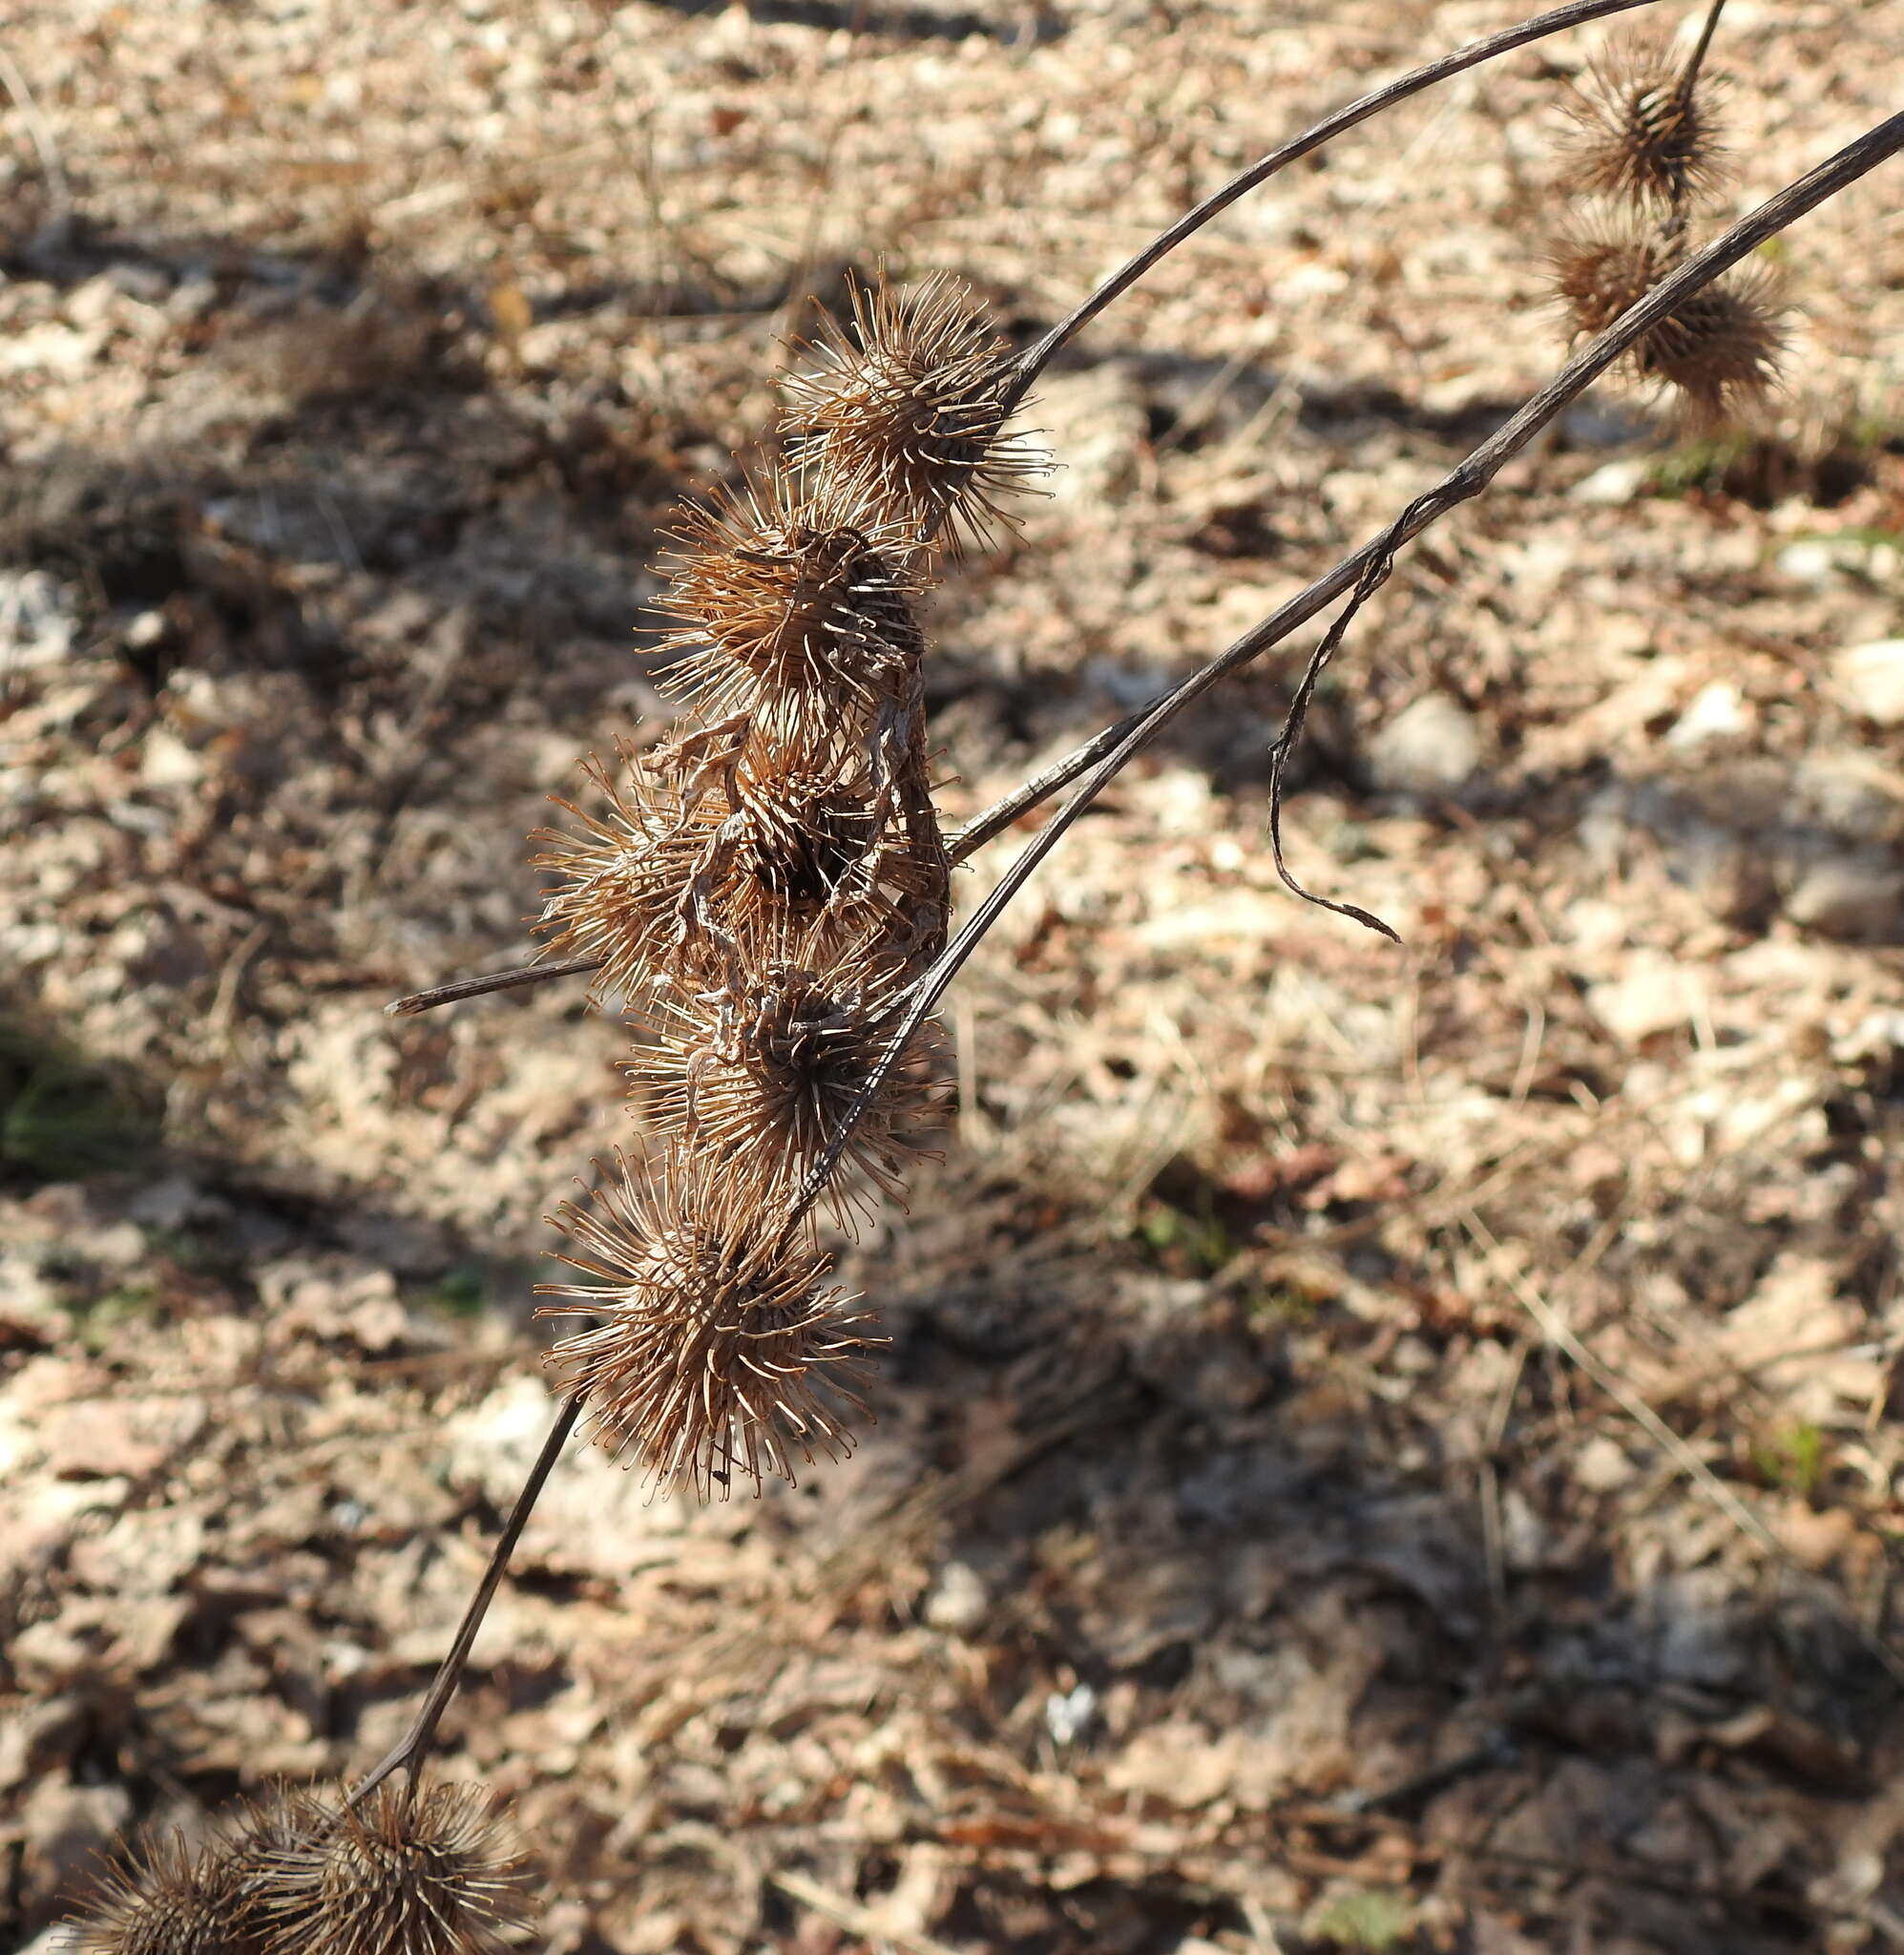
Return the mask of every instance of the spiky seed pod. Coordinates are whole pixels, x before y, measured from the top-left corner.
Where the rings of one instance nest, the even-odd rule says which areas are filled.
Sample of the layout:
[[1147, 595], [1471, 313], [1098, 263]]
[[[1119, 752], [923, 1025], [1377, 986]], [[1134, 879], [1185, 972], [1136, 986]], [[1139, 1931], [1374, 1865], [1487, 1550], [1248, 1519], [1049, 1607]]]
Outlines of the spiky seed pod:
[[[1727, 275], [1702, 289], [1639, 341], [1626, 357], [1627, 368], [1640, 378], [1663, 380], [1679, 390], [1694, 419], [1705, 424], [1722, 420], [1773, 385], [1785, 338], [1774, 281], [1768, 273], [1754, 270]], [[1576, 339], [1593, 336], [1617, 320], [1682, 262], [1677, 248], [1636, 225], [1618, 223], [1580, 232], [1555, 248], [1553, 262], [1557, 293], [1567, 308]]]
[[[902, 970], [874, 961], [864, 945], [822, 971], [805, 963], [781, 964], [743, 978], [733, 991], [655, 1017], [656, 1044], [629, 1062], [630, 1077], [645, 1091], [647, 1121], [719, 1167], [720, 1172], [770, 1207], [794, 1193], [873, 1079], [889, 1043], [905, 982]], [[825, 1197], [839, 1225], [850, 1230], [870, 1212], [873, 1189], [894, 1201], [902, 1196], [905, 1167], [922, 1153], [946, 1092], [921, 1041], [883, 1084], [853, 1128]]]
[[1556, 292], [1567, 310], [1574, 337], [1586, 338], [1598, 334], [1641, 300], [1673, 266], [1673, 255], [1654, 235], [1624, 221], [1602, 226], [1583, 227], [1557, 243], [1550, 254]]
[[834, 725], [847, 710], [868, 718], [882, 702], [912, 687], [924, 643], [911, 605], [923, 589], [914, 532], [829, 485], [819, 488], [796, 476], [781, 476], [687, 515], [672, 558], [673, 579], [659, 602], [685, 625], [661, 649], [684, 654], [665, 672], [662, 686], [709, 722], [750, 720], [772, 738], [794, 739], [816, 721]]
[[923, 861], [891, 817], [881, 822], [863, 754], [843, 767], [824, 746], [790, 750], [747, 744], [725, 767], [691, 780], [622, 745], [618, 776], [593, 755], [580, 763], [600, 805], [597, 812], [558, 798], [579, 830], [539, 830], [530, 838], [546, 846], [531, 864], [558, 877], [534, 927], [550, 956], [598, 960], [594, 998], [620, 992], [639, 1002], [663, 974], [719, 979], [721, 946], [733, 945], [750, 961], [781, 954], [826, 914], [840, 938], [882, 922], [889, 925], [943, 889], [942, 848]]
[[674, 1149], [645, 1186], [617, 1149], [613, 1173], [583, 1204], [565, 1204], [553, 1220], [575, 1247], [561, 1258], [595, 1281], [541, 1286], [542, 1293], [565, 1300], [538, 1307], [538, 1316], [594, 1316], [597, 1323], [562, 1339], [547, 1355], [552, 1369], [587, 1398], [589, 1432], [604, 1447], [640, 1468], [660, 1492], [690, 1486], [703, 1500], [729, 1493], [736, 1475], [760, 1491], [766, 1475], [794, 1481], [796, 1461], [846, 1457], [854, 1442], [842, 1419], [868, 1413], [859, 1394], [866, 1350], [878, 1339], [849, 1295], [823, 1284], [831, 1265], [803, 1231], [793, 1236], [719, 1164]]
[[1724, 277], [1699, 291], [1643, 339], [1636, 351], [1641, 368], [1679, 389], [1695, 422], [1711, 427], [1734, 418], [1748, 403], [1764, 395], [1775, 383], [1786, 336], [1774, 276], [1757, 269]]
[[579, 831], [539, 828], [529, 839], [544, 846], [530, 864], [558, 878], [532, 929], [545, 939], [544, 953], [556, 958], [595, 958], [601, 967], [590, 989], [595, 1001], [617, 992], [635, 993], [646, 982], [663, 944], [677, 929], [680, 905], [721, 813], [712, 802], [684, 807], [680, 781], [648, 766], [624, 743], [618, 777], [595, 754], [578, 763], [604, 809], [600, 813], [558, 796], [551, 796], [579, 826]]
[[449, 1783], [421, 1788], [404, 1777], [382, 1783], [357, 1811], [322, 1811], [316, 1827], [293, 1821], [277, 1829], [268, 1845], [258, 1917], [269, 1955], [486, 1955], [502, 1946], [502, 1933], [523, 1919], [522, 1859], [506, 1838], [491, 1797], [479, 1786]]
[[177, 1833], [133, 1840], [106, 1864], [82, 1901], [74, 1925], [73, 1955], [255, 1955], [256, 1945], [246, 1932], [242, 1875], [228, 1841], [217, 1838], [195, 1849]]
[[788, 376], [784, 429], [803, 465], [890, 520], [915, 529], [952, 554], [988, 545], [1016, 519], [1002, 498], [1024, 490], [1047, 466], [1029, 443], [1006, 435], [1009, 344], [993, 329], [983, 307], [961, 281], [936, 274], [908, 290], [854, 284], [850, 332], [832, 321], [810, 349], [812, 365]]
[[731, 780], [728, 816], [722, 822], [701, 870], [695, 903], [710, 899], [717, 929], [725, 932], [750, 968], [785, 959], [798, 944], [806, 957], [831, 957], [868, 938], [903, 941], [919, 916], [945, 903], [949, 872], [935, 824], [922, 834], [910, 805], [881, 806], [864, 754], [843, 774], [789, 752], [758, 752], [744, 758]]
[[1709, 80], [1689, 89], [1669, 39], [1642, 33], [1616, 38], [1590, 65], [1585, 79], [1574, 88], [1565, 107], [1575, 125], [1563, 151], [1571, 166], [1570, 187], [1578, 192], [1679, 213], [1724, 179], [1723, 153], [1715, 139], [1711, 104], [1715, 84]]
[[315, 1896], [303, 1911], [294, 1901], [284, 1876], [322, 1840], [335, 1816], [316, 1796], [288, 1788], [259, 1801], [245, 1802], [224, 1834], [240, 1883], [240, 1917], [257, 1955], [270, 1955], [305, 1946], [315, 1912]]

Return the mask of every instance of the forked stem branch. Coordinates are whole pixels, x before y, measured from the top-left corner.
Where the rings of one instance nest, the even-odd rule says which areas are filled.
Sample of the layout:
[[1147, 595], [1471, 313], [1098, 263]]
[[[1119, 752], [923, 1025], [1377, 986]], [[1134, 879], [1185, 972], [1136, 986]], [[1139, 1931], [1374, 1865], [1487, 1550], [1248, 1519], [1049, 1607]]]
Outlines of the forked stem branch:
[[[1272, 799], [1316, 680], [1338, 645], [1350, 616], [1386, 578], [1395, 553], [1407, 541], [1488, 487], [1502, 466], [1635, 344], [1761, 243], [1904, 148], [1904, 112], [1883, 121], [1758, 207], [1684, 262], [1575, 355], [1557, 376], [1434, 487], [1410, 504], [1385, 530], [1315, 580], [1151, 706], [1108, 729], [1043, 776], [1056, 788], [1089, 771], [1081, 787], [1021, 852], [915, 988], [889, 1045], [808, 1176], [789, 1212], [789, 1230], [810, 1209], [836, 1166], [854, 1127], [964, 962], [1036, 868], [1115, 775], [1193, 701], [1352, 589], [1350, 606], [1311, 660], [1272, 758]], [[973, 830], [992, 820], [990, 811], [969, 826], [954, 847], [962, 854]], [[1387, 927], [1366, 914], [1359, 919], [1386, 932]]]
[[1008, 406], [1020, 404], [1037, 376], [1065, 345], [1180, 244], [1255, 187], [1339, 135], [1428, 87], [1523, 46], [1607, 15], [1652, 4], [1654, 0], [1571, 0], [1569, 4], [1464, 46], [1367, 94], [1327, 116], [1236, 175], [1138, 252], [1013, 364]]

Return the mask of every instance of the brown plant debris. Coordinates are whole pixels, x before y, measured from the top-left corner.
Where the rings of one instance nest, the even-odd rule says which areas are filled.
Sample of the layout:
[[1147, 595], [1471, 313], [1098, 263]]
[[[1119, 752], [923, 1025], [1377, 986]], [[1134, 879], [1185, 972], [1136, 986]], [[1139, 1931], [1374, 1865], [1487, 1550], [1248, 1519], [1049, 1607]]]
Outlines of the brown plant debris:
[[785, 431], [802, 461], [888, 520], [938, 539], [953, 554], [990, 544], [1015, 520], [1004, 498], [1024, 490], [1047, 466], [1031, 445], [1006, 435], [1009, 346], [991, 325], [984, 308], [962, 282], [940, 274], [902, 291], [880, 283], [853, 287], [851, 331], [832, 322], [810, 349], [816, 364], [788, 377]]
[[1590, 65], [1585, 79], [1574, 88], [1564, 105], [1574, 126], [1563, 147], [1574, 191], [1677, 211], [1715, 188], [1725, 176], [1724, 154], [1715, 139], [1712, 101], [1714, 83], [1692, 86], [1667, 38], [1651, 32], [1618, 36]]
[[769, 1474], [793, 1482], [796, 1462], [846, 1456], [854, 1444], [840, 1413], [867, 1414], [857, 1390], [871, 1335], [848, 1294], [823, 1286], [830, 1262], [802, 1232], [788, 1233], [718, 1161], [677, 1147], [645, 1181], [617, 1150], [612, 1174], [584, 1204], [564, 1204], [553, 1219], [580, 1251], [560, 1258], [596, 1282], [542, 1286], [542, 1293], [566, 1300], [538, 1307], [539, 1315], [594, 1317], [596, 1324], [557, 1342], [546, 1359], [570, 1388], [585, 1394], [592, 1435], [666, 1491], [688, 1486], [703, 1499], [729, 1492], [736, 1474], [759, 1490]]
[[906, 693], [925, 646], [910, 606], [924, 585], [913, 566], [917, 533], [868, 501], [843, 492], [830, 476], [824, 486], [784, 475], [686, 514], [663, 607], [684, 621], [664, 648], [683, 654], [666, 674], [665, 688], [711, 723], [746, 715], [765, 722], [778, 737], [793, 737], [815, 719], [852, 704], [869, 716], [881, 702]]
[[502, 1932], [522, 1919], [521, 1857], [506, 1837], [490, 1796], [479, 1785], [439, 1784], [424, 1788], [407, 1778], [386, 1780], [359, 1810], [344, 1810], [325, 1829], [276, 1828], [262, 1859], [259, 1912], [269, 1955], [296, 1946], [303, 1955], [483, 1955], [499, 1946]]

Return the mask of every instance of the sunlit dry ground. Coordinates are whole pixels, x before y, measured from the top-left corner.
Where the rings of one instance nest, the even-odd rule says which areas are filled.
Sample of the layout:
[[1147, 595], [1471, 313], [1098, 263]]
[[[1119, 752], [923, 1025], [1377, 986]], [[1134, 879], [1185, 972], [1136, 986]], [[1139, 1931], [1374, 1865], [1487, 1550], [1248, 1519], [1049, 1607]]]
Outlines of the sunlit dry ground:
[[[481, 1642], [444, 1766], [507, 1790], [548, 1874], [550, 1950], [1604, 1951], [1882, 1947], [1904, 1937], [1893, 1611], [1904, 1009], [1904, 684], [1896, 639], [1904, 507], [1904, 235], [1894, 164], [1782, 242], [1796, 318], [1787, 390], [1754, 442], [1689, 446], [1643, 398], [1604, 390], [1401, 562], [1330, 676], [1287, 809], [1293, 871], [1391, 920], [1404, 951], [1280, 892], [1264, 840], [1265, 762], [1305, 640], [1189, 715], [1065, 842], [953, 993], [961, 1108], [950, 1158], [847, 1262], [893, 1335], [858, 1458], [761, 1505], [658, 1506], [598, 1456], [562, 1469]], [[525, 836], [583, 751], [651, 731], [656, 528], [770, 431], [782, 347], [859, 271], [961, 273], [1027, 338], [1190, 200], [1342, 98], [1514, 16], [1501, 7], [833, 6], [75, 5], [15, 22], [0, 195], [0, 1825], [9, 1940], [36, 1935], [89, 1850], [139, 1818], [184, 1823], [247, 1787], [362, 1767], [403, 1725], [548, 1416], [525, 1321], [548, 1208], [631, 1127], [612, 1067], [624, 1037], [556, 985], [396, 1023], [388, 996], [528, 954]], [[1394, 514], [1549, 373], [1560, 352], [1540, 273], [1559, 213], [1554, 106], [1594, 30], [1428, 95], [1257, 194], [1164, 265], [1051, 375], [1035, 416], [1063, 466], [1014, 547], [972, 565], [937, 598], [931, 686], [952, 817], [970, 811], [1215, 649]], [[1733, 4], [1721, 35], [1742, 208], [1893, 109], [1904, 22], [1884, 6]]]

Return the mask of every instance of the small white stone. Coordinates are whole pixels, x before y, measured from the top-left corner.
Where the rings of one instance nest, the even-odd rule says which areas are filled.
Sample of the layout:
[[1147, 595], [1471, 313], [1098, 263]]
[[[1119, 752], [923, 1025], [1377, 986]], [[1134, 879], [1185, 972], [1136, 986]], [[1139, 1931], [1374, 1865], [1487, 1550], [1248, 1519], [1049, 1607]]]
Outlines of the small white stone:
[[1779, 553], [1775, 563], [1782, 574], [1803, 583], [1821, 584], [1829, 580], [1839, 568], [1838, 553], [1829, 540], [1811, 538], [1790, 544]]
[[1076, 1742], [1088, 1729], [1098, 1711], [1098, 1692], [1087, 1683], [1080, 1683], [1068, 1692], [1052, 1692], [1047, 1698], [1044, 1714], [1047, 1729], [1055, 1744], [1063, 1747]]
[[1749, 729], [1752, 716], [1740, 688], [1731, 683], [1720, 681], [1709, 683], [1701, 690], [1665, 736], [1667, 746], [1680, 749], [1697, 747], [1711, 741], [1737, 735]]
[[67, 295], [64, 309], [67, 318], [72, 324], [84, 327], [96, 326], [111, 316], [118, 294], [118, 286], [109, 271], [94, 276], [73, 287]]
[[42, 570], [0, 574], [0, 669], [46, 667], [59, 663], [73, 653], [78, 635], [78, 617], [70, 592]]
[[166, 728], [157, 727], [148, 732], [144, 744], [140, 773], [141, 782], [150, 788], [189, 788], [198, 784], [205, 770], [203, 762], [192, 748]]
[[49, 961], [57, 956], [65, 946], [65, 938], [58, 925], [49, 922], [0, 925], [0, 954], [20, 966]]
[[1430, 693], [1412, 703], [1377, 733], [1370, 746], [1370, 767], [1375, 786], [1388, 792], [1451, 793], [1471, 779], [1482, 761], [1484, 740], [1475, 719], [1458, 701], [1444, 693]]
[[924, 1616], [930, 1627], [953, 1633], [966, 1633], [978, 1628], [991, 1608], [991, 1597], [983, 1578], [968, 1564], [952, 1560], [942, 1567], [925, 1604]]
[[1708, 983], [1705, 973], [1696, 965], [1684, 965], [1660, 952], [1636, 952], [1625, 960], [1620, 977], [1591, 985], [1587, 993], [1588, 1007], [1621, 1042], [1635, 1047], [1658, 1034], [1680, 1029], [1699, 1021], [1708, 1010]]
[[1575, 1480], [1590, 1492], [1605, 1493], [1615, 1491], [1633, 1481], [1637, 1470], [1623, 1449], [1607, 1435], [1597, 1435], [1582, 1444], [1575, 1463]]
[[1630, 458], [1606, 463], [1576, 484], [1569, 493], [1569, 499], [1592, 506], [1622, 506], [1631, 502], [1643, 491], [1648, 478], [1648, 465], [1643, 459]]
[[1885, 726], [1904, 725], [1904, 639], [1885, 639], [1851, 647], [1838, 654], [1831, 668], [1837, 683], [1859, 715]]

